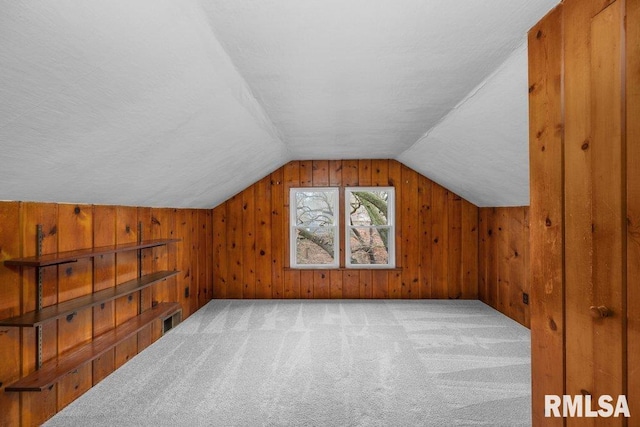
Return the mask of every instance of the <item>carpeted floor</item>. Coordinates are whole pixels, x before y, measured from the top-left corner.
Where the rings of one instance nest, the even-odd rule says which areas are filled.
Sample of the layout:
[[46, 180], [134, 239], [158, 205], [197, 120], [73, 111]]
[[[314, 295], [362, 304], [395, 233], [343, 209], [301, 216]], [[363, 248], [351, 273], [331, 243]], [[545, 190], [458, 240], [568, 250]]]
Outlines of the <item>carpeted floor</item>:
[[300, 426], [511, 426], [530, 425], [530, 335], [527, 329], [478, 301], [408, 300], [333, 301], [267, 300], [214, 300], [52, 418], [45, 426], [250, 426], [273, 425]]

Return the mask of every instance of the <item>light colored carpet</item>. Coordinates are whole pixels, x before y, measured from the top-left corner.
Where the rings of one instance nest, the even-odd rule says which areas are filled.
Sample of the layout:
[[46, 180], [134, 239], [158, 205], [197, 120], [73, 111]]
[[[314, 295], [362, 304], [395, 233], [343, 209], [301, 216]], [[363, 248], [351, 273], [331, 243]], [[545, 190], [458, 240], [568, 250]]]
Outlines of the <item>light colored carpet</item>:
[[282, 425], [287, 426], [509, 426], [530, 425], [530, 335], [528, 330], [479, 301], [409, 300], [332, 301], [268, 300], [214, 300], [52, 418], [46, 426], [238, 426]]

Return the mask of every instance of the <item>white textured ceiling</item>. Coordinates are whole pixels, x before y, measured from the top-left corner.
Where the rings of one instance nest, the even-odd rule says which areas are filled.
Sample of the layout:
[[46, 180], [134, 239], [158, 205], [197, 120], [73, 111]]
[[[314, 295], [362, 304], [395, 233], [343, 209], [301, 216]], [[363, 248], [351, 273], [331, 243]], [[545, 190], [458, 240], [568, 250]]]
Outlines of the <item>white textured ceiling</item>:
[[526, 51], [523, 44], [526, 33], [557, 1], [398, 0], [265, 0], [58, 0], [51, 2], [0, 0], [0, 199], [187, 207], [212, 207], [291, 159], [330, 158], [396, 158], [481, 206], [528, 204]]

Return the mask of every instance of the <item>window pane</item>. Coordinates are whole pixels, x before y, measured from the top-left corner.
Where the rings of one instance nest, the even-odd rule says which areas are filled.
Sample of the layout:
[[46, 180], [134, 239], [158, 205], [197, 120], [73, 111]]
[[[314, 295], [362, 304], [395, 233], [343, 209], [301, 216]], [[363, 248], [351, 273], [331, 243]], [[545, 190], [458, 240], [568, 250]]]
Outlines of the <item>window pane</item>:
[[390, 230], [388, 227], [376, 228], [378, 227], [352, 227], [350, 232], [351, 264], [389, 264], [388, 237]]
[[296, 228], [296, 264], [334, 264], [334, 237], [335, 227], [310, 228], [300, 227]]
[[331, 225], [335, 225], [334, 218], [335, 206], [336, 202], [334, 196], [335, 192], [325, 191], [296, 191], [296, 225], [300, 225], [310, 227], [315, 227]]
[[388, 214], [388, 203], [389, 195], [387, 191], [354, 191], [350, 193], [350, 217], [351, 225], [356, 226], [370, 226], [389, 225]]

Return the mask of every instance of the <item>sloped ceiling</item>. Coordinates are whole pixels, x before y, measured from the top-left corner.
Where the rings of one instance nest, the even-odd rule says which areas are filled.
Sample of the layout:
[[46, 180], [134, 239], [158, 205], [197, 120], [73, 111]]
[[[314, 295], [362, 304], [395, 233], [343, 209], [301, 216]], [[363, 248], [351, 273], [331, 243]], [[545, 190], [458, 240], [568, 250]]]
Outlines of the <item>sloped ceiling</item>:
[[212, 207], [291, 159], [396, 158], [480, 206], [528, 204], [526, 31], [558, 2], [549, 0], [493, 1], [297, 0], [72, 0], [49, 2], [0, 0], [0, 199], [182, 207]]

